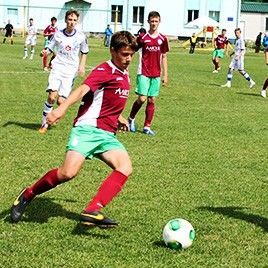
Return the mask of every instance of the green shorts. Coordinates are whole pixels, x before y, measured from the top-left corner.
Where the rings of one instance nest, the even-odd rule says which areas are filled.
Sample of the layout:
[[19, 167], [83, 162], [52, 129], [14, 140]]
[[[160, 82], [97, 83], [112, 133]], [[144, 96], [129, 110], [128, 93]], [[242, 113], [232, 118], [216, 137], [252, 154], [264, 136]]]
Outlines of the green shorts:
[[121, 150], [126, 150], [124, 146], [119, 142], [114, 134], [110, 132], [88, 125], [84, 125], [82, 126], [77, 126], [72, 128], [66, 148], [66, 152], [67, 151], [73, 150], [80, 153], [85, 156], [86, 159], [91, 159], [107, 151], [114, 150], [114, 149]]
[[44, 48], [48, 48], [47, 47], [49, 43], [49, 42], [48, 38], [45, 38], [44, 41]]
[[223, 58], [224, 56], [224, 50], [222, 49], [215, 49], [213, 52], [213, 56], [212, 54], [213, 58]]
[[136, 79], [137, 86], [135, 92], [139, 95], [152, 97], [157, 96], [159, 95], [160, 87], [160, 77], [153, 78], [147, 77], [143, 75], [137, 75], [137, 81]]

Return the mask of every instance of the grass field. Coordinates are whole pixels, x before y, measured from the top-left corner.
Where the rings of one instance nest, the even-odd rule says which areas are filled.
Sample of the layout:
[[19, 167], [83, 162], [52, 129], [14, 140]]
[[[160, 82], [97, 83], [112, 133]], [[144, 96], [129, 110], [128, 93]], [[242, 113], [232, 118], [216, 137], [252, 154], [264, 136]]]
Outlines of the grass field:
[[[235, 72], [232, 89], [224, 89], [219, 86], [226, 82], [227, 69], [230, 59], [226, 57], [222, 62], [222, 71], [218, 74], [212, 74], [211, 51], [197, 51], [192, 56], [172, 42], [169, 57], [169, 86], [161, 89], [153, 128], [158, 134], [153, 138], [140, 133], [121, 133], [117, 136], [125, 144], [133, 161], [134, 171], [122, 193], [105, 209], [106, 213], [120, 222], [120, 227], [114, 230], [86, 229], [79, 226], [79, 215], [109, 171], [103, 163], [97, 160], [87, 162], [77, 178], [37, 198], [27, 209], [24, 220], [15, 225], [9, 222], [9, 210], [15, 198], [22, 188], [30, 184], [51, 168], [60, 165], [63, 159], [65, 146], [78, 105], [74, 106], [62, 121], [45, 135], [41, 135], [37, 132], [41, 119], [43, 104], [47, 96], [45, 92], [48, 74], [42, 71], [41, 60], [38, 55], [41, 49], [40, 41], [34, 61], [23, 60], [23, 42], [16, 40], [14, 46], [0, 44], [0, 170], [1, 207], [0, 214], [0, 267], [41, 267], [187, 267], [268, 267], [268, 199], [267, 195], [268, 179], [267, 153], [268, 149], [268, 99], [261, 98], [259, 94], [263, 82], [267, 75], [263, 54], [247, 53], [245, 67], [256, 82], [256, 86], [251, 90], [241, 75]], [[190, 221], [196, 230], [197, 238], [190, 249], [180, 252], [172, 251], [165, 247], [162, 240], [162, 228], [167, 221], [179, 216]], [[93, 38], [87, 64], [87, 69], [108, 58], [108, 50], [102, 47], [102, 41]], [[127, 117], [136, 94], [132, 91], [124, 115]], [[137, 59], [137, 54], [130, 70], [134, 88]], [[144, 113], [144, 108], [137, 116], [138, 125], [142, 128]], [[76, 85], [81, 84], [82, 78], [76, 80]]]

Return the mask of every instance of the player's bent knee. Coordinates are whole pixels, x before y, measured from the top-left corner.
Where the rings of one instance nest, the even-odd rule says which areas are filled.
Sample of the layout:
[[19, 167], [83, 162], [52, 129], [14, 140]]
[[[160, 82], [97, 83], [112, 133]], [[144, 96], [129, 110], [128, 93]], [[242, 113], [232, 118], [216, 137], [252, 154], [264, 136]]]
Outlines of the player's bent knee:
[[73, 179], [77, 174], [78, 173], [71, 170], [66, 170], [60, 169], [58, 175], [60, 180], [63, 181], [67, 181]]
[[131, 175], [133, 171], [132, 165], [133, 164], [130, 163], [122, 165], [115, 169], [118, 171], [122, 173], [127, 176], [127, 177]]
[[56, 101], [56, 96], [52, 95], [49, 95], [48, 97], [48, 101], [50, 104], [54, 104]]
[[155, 97], [148, 97], [148, 103], [155, 103]]
[[140, 103], [141, 104], [145, 103], [147, 99], [147, 96], [139, 96], [138, 100]]

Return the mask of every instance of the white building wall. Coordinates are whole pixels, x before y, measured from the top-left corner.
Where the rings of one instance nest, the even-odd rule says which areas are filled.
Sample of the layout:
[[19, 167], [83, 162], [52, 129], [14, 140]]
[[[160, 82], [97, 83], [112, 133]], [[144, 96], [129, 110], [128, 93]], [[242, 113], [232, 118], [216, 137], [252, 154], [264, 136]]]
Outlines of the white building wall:
[[241, 13], [241, 20], [242, 30], [244, 33], [244, 35], [243, 35], [246, 40], [254, 40], [254, 42], [256, 38], [259, 33], [260, 32], [265, 33], [266, 17], [268, 17], [268, 14], [250, 13], [243, 13], [245, 12]]
[[[234, 37], [233, 31], [236, 27], [239, 20], [240, 12], [240, 0], [150, 0], [90, 0], [91, 5], [88, 11], [83, 13], [80, 20], [82, 29], [87, 32], [103, 32], [107, 24], [110, 24], [114, 30], [128, 30], [133, 33], [136, 33], [140, 27], [140, 24], [133, 24], [133, 6], [145, 6], [145, 12], [144, 25], [148, 30], [147, 16], [150, 11], [155, 10], [161, 14], [161, 18], [160, 31], [166, 35], [175, 37], [180, 36], [189, 36], [194, 32], [202, 31], [202, 28], [190, 28], [186, 26], [187, 22], [187, 15], [188, 9], [199, 9], [199, 17], [204, 16], [208, 16], [210, 10], [220, 11], [220, 28], [226, 28], [228, 32], [228, 37]], [[4, 26], [8, 19], [5, 11], [8, 5], [19, 5], [18, 19], [14, 26], [17, 28], [23, 28], [27, 23], [28, 18], [33, 17], [36, 25], [40, 30], [45, 28], [49, 23], [52, 16], [58, 17], [58, 24], [59, 28], [65, 27], [63, 8], [66, 0], [48, 0], [44, 1], [36, 0], [0, 0], [0, 27]], [[123, 5], [123, 21], [115, 26], [111, 21], [111, 5]], [[28, 2], [31, 7], [28, 15]]]

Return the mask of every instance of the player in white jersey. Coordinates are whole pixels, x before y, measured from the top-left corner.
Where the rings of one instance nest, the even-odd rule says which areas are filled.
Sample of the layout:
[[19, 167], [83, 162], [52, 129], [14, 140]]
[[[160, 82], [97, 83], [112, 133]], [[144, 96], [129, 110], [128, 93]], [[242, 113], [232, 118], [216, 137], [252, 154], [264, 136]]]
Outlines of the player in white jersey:
[[230, 88], [233, 75], [233, 73], [232, 75], [233, 70], [238, 70], [241, 75], [249, 82], [249, 87], [252, 88], [255, 84], [255, 83], [249, 75], [244, 69], [244, 56], [246, 49], [245, 45], [245, 41], [241, 38], [241, 29], [236, 27], [235, 32], [236, 40], [235, 47], [233, 55], [229, 68], [227, 76], [227, 83], [221, 86]]
[[31, 47], [31, 52], [30, 59], [32, 60], [34, 55], [36, 42], [37, 36], [37, 30], [33, 22], [33, 20], [34, 19], [30, 18], [27, 32], [27, 36], [25, 41], [24, 50], [24, 55], [23, 59], [26, 59], [28, 56], [28, 51], [27, 46], [30, 45]]
[[[57, 48], [57, 52], [56, 56], [52, 62], [52, 68], [49, 76], [47, 89], [48, 97], [44, 105], [42, 124], [39, 130], [40, 133], [45, 133], [49, 127], [46, 121], [47, 114], [51, 112], [55, 101], [59, 105], [68, 97], [71, 91], [74, 79], [77, 73], [82, 77], [85, 73], [85, 66], [88, 50], [89, 52], [86, 36], [75, 28], [78, 22], [79, 14], [76, 10], [68, 10], [65, 16], [66, 28], [56, 32], [47, 48], [43, 49], [40, 56], [53, 52], [55, 48]], [[79, 58], [81, 52], [80, 60]]]

